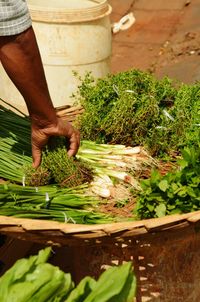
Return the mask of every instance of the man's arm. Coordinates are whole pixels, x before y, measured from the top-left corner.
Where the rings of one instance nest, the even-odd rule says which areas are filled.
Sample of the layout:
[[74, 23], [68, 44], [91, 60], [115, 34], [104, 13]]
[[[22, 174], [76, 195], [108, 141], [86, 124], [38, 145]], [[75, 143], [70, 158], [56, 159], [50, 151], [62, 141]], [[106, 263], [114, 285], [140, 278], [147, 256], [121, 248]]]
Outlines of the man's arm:
[[39, 51], [33, 29], [30, 27], [29, 29], [19, 34], [11, 36], [0, 36], [0, 60], [9, 77], [16, 86], [24, 98], [30, 115], [32, 131], [32, 146], [33, 166], [36, 167], [40, 166], [42, 148], [46, 145], [49, 137], [52, 136], [65, 136], [69, 141], [69, 147], [68, 154], [71, 156], [77, 153], [80, 141], [79, 132], [72, 127], [70, 123], [63, 122], [60, 118], [57, 117], [49, 93]]

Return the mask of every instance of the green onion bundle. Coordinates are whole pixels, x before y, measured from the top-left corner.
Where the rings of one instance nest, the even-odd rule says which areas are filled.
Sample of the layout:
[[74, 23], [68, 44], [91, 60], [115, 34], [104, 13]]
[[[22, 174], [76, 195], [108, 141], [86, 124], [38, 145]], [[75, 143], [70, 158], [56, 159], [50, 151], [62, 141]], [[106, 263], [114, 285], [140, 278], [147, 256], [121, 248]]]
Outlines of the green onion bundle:
[[97, 212], [97, 208], [98, 200], [91, 196], [86, 196], [84, 193], [86, 185], [79, 186], [73, 189], [65, 188], [61, 188], [54, 186], [46, 186], [37, 188], [29, 187], [25, 187], [13, 184], [0, 184], [0, 215], [19, 217], [25, 218], [54, 220], [67, 223], [67, 222], [78, 223], [87, 223], [89, 224], [111, 222], [113, 218], [107, 215]]
[[30, 125], [30, 121], [25, 117], [21, 116], [14, 112], [0, 105], [0, 121], [1, 119], [0, 128], [0, 177], [13, 181], [15, 181], [19, 183], [22, 182], [23, 174], [22, 166], [25, 165], [31, 164], [32, 161], [31, 156], [31, 142]]
[[[0, 109], [0, 117], [2, 121], [0, 131], [0, 177], [13, 183], [0, 186], [0, 215], [57, 220], [64, 222], [87, 223], [101, 223], [113, 221], [113, 217], [100, 213], [97, 206], [100, 200], [97, 195], [106, 198], [110, 198], [110, 190], [109, 186], [113, 186], [117, 182], [124, 182], [137, 189], [140, 189], [137, 181], [130, 172], [140, 170], [142, 166], [154, 165], [155, 161], [140, 147], [131, 148], [120, 145], [110, 145], [98, 144], [94, 142], [83, 141], [77, 155], [77, 161], [89, 164], [95, 176], [93, 181], [89, 184], [81, 185], [78, 181], [73, 181], [71, 185], [67, 183], [68, 187], [72, 186], [72, 191], [68, 188], [63, 188], [62, 184], [74, 173], [70, 172], [67, 177], [68, 168], [62, 172], [63, 164], [63, 158], [66, 157], [66, 150], [62, 148], [58, 153], [44, 151], [43, 158], [43, 163], [47, 162], [37, 170], [30, 169], [32, 160], [31, 155], [30, 130], [30, 122], [26, 117], [20, 116], [16, 113], [1, 106]], [[54, 175], [53, 179], [58, 183], [57, 187], [54, 183], [47, 185], [49, 180], [48, 170]], [[80, 175], [76, 174], [75, 179], [80, 180]], [[29, 176], [33, 176], [30, 183]], [[90, 182], [91, 178], [86, 180]]]
[[[106, 175], [117, 180], [120, 180], [134, 184], [135, 181], [128, 172], [131, 170], [140, 170], [142, 166], [148, 166], [155, 165], [156, 161], [145, 152], [143, 148], [137, 147], [132, 148], [121, 145], [113, 145], [99, 144], [89, 141], [82, 141], [76, 158], [89, 164], [94, 171], [94, 173], [98, 176]], [[28, 166], [30, 167], [32, 161], [31, 157], [30, 138], [30, 122], [24, 117], [22, 117], [15, 113], [1, 107], [0, 114], [0, 118], [7, 121], [5, 128], [2, 122], [2, 129], [0, 133], [0, 177], [19, 183], [23, 183], [24, 171], [24, 167]], [[54, 154], [53, 157], [57, 156], [57, 163], [60, 156], [63, 158], [63, 149], [60, 153]], [[16, 131], [18, 122], [20, 131]], [[57, 170], [53, 174], [58, 175]], [[54, 161], [54, 169], [56, 165]]]

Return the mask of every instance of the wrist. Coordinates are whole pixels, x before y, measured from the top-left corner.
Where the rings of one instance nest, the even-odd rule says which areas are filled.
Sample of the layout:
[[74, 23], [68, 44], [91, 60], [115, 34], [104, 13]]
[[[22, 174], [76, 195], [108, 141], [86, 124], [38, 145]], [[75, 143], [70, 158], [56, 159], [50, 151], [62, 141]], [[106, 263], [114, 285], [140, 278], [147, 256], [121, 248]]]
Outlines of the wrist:
[[53, 110], [54, 111], [48, 114], [30, 114], [30, 117], [32, 125], [34, 125], [34, 127], [41, 128], [55, 127], [57, 125], [58, 121], [58, 119], [56, 115], [56, 112]]

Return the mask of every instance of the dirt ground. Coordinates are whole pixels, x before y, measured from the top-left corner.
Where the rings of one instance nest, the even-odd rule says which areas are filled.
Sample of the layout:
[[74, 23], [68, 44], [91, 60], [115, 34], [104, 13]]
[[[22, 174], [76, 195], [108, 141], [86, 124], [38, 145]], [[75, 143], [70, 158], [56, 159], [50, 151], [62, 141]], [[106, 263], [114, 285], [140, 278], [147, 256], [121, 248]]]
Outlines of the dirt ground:
[[200, 0], [176, 0], [172, 1], [152, 0], [125, 0], [110, 0], [113, 10], [110, 21], [115, 22], [119, 21], [121, 17], [131, 12], [135, 15], [136, 21], [131, 28], [113, 35], [113, 52], [111, 64], [111, 71], [115, 73], [121, 71], [136, 68], [143, 70], [148, 70], [152, 72], [158, 77], [168, 76], [177, 80], [188, 83], [194, 82], [200, 80], [200, 36], [199, 32], [200, 26]]

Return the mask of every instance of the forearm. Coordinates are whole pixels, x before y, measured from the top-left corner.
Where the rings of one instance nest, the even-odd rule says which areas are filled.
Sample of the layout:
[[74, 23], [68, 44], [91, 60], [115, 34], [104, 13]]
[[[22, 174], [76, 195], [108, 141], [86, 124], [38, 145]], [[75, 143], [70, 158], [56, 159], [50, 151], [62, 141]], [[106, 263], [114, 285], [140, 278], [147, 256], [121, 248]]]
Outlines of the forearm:
[[50, 136], [62, 136], [66, 137], [68, 147], [68, 153], [71, 157], [77, 153], [80, 141], [80, 137], [79, 132], [74, 129], [71, 124], [63, 121], [56, 116], [56, 112], [53, 106], [49, 93], [39, 51], [33, 30], [31, 27], [29, 29], [20, 34], [11, 36], [0, 37], [0, 59], [7, 73], [12, 81], [21, 93], [27, 105], [31, 120], [31, 133], [32, 147], [33, 165], [36, 169], [40, 165], [42, 156], [42, 150], [47, 143]]
[[49, 93], [45, 77], [40, 55], [34, 33], [32, 27], [20, 34], [8, 37], [0, 37], [0, 60], [7, 73], [22, 95], [26, 103], [32, 121], [42, 126], [46, 126], [55, 122], [56, 124], [56, 115]]

